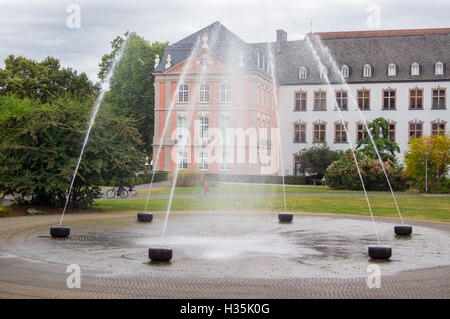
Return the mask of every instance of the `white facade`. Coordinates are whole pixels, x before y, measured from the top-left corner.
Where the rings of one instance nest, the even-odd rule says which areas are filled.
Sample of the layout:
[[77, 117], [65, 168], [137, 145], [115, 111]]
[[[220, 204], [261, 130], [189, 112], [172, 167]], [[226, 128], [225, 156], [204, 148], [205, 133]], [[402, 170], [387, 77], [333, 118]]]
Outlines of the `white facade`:
[[[422, 135], [431, 135], [432, 122], [445, 122], [445, 130], [449, 133], [450, 112], [448, 106], [444, 109], [432, 109], [432, 90], [438, 88], [444, 88], [448, 95], [450, 82], [446, 81], [428, 82], [397, 82], [348, 84], [348, 110], [341, 112], [344, 119], [348, 124], [348, 139], [356, 148], [357, 128], [357, 123], [362, 121], [360, 112], [369, 122], [379, 116], [395, 123], [395, 140], [399, 146], [401, 151], [397, 156], [398, 160], [402, 163], [404, 154], [408, 147], [409, 131], [409, 123], [414, 120], [423, 122]], [[331, 149], [346, 150], [350, 148], [351, 143], [335, 143], [335, 123], [341, 119], [336, 106], [335, 90], [347, 90], [347, 86], [340, 84], [333, 84], [330, 88], [326, 85], [316, 85], [307, 84], [303, 85], [282, 85], [279, 89], [280, 121], [284, 171], [286, 175], [294, 175], [294, 155], [302, 149], [313, 146], [313, 122], [326, 122], [326, 142]], [[370, 89], [370, 110], [358, 112], [356, 102], [357, 92], [361, 89]], [[383, 110], [383, 89], [396, 89], [396, 110]], [[410, 90], [415, 88], [423, 89], [423, 109], [410, 109]], [[326, 111], [313, 111], [314, 91], [323, 90], [327, 91], [326, 100]], [[294, 143], [294, 124], [297, 120], [306, 124], [306, 143]], [[306, 111], [295, 111], [295, 95], [296, 91], [307, 91]], [[350, 102], [352, 98], [354, 103]]]

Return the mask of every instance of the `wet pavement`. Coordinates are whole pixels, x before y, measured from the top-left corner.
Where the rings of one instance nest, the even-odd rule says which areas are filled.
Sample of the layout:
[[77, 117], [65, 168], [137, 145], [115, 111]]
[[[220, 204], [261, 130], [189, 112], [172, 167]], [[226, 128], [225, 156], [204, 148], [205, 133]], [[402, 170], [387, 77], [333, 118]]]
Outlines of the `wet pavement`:
[[[170, 217], [165, 239], [161, 239], [164, 213], [156, 212], [152, 223], [138, 223], [133, 212], [70, 215], [66, 221], [71, 226], [71, 236], [67, 239], [50, 239], [48, 226], [56, 222], [55, 216], [31, 216], [2, 219], [0, 225], [0, 296], [24, 295], [30, 297], [94, 297], [257, 298], [396, 297], [429, 297], [450, 298], [450, 223], [414, 222], [413, 236], [408, 238], [395, 238], [392, 226], [399, 221], [392, 219], [377, 219], [376, 225], [382, 244], [391, 246], [394, 254], [389, 261], [377, 262], [368, 259], [367, 246], [376, 244], [376, 236], [369, 218], [360, 217], [308, 214], [295, 214], [293, 224], [278, 223], [276, 213], [262, 212], [173, 212]], [[173, 248], [174, 256], [171, 263], [152, 263], [147, 259], [148, 248], [162, 245]], [[78, 264], [82, 271], [82, 289], [67, 289], [65, 282], [68, 275], [64, 269], [70, 264]], [[382, 289], [368, 289], [366, 282], [368, 273], [366, 268], [372, 264], [379, 265], [382, 277]]]

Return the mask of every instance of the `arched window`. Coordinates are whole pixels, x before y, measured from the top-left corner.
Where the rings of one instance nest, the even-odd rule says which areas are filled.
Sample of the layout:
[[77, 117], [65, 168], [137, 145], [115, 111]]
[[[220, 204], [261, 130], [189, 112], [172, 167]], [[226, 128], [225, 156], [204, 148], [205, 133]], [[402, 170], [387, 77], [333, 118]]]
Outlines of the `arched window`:
[[418, 63], [414, 62], [411, 66], [411, 76], [416, 76], [420, 75], [420, 67]]
[[394, 63], [390, 63], [392, 64], [389, 64], [388, 69], [388, 76], [396, 76], [396, 65]]
[[444, 73], [444, 64], [440, 61], [435, 64], [435, 75], [443, 75]]
[[349, 76], [349, 67], [346, 65], [342, 65], [341, 69], [341, 73], [344, 78], [348, 78]]
[[371, 65], [367, 64], [365, 66], [364, 64], [363, 71], [363, 76], [366, 77], [371, 77], [372, 75], [372, 69]]
[[302, 79], [306, 79], [307, 77], [307, 71], [306, 67], [302, 66], [299, 69], [299, 78]]

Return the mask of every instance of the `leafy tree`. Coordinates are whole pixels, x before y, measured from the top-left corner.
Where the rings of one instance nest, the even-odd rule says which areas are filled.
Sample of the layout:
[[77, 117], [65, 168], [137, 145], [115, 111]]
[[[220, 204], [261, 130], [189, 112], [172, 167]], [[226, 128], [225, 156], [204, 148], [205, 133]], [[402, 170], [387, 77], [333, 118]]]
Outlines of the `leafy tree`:
[[146, 153], [152, 153], [152, 146], [154, 123], [154, 77], [153, 75], [155, 55], [162, 55], [168, 43], [154, 42], [150, 44], [143, 38], [132, 32], [129, 36], [127, 31], [124, 38], [118, 36], [111, 42], [112, 52], [103, 56], [100, 65], [100, 70], [97, 76], [103, 81], [106, 77], [114, 59], [124, 41], [128, 37], [128, 43], [124, 49], [123, 56], [116, 66], [110, 84], [110, 89], [105, 98], [106, 107], [110, 108], [114, 114], [128, 117], [136, 121], [138, 130], [141, 133], [144, 144], [144, 149]]
[[301, 171], [305, 174], [315, 175], [316, 177], [321, 179], [326, 172], [327, 167], [333, 162], [339, 159], [341, 152], [331, 150], [325, 143], [318, 146], [312, 146], [311, 148], [302, 150], [297, 157], [297, 161], [300, 163]]
[[[412, 138], [408, 146], [408, 151], [406, 152], [404, 160], [406, 165], [405, 174], [414, 184], [424, 190], [425, 188], [425, 175], [426, 165], [428, 168], [428, 180], [430, 191], [449, 191], [448, 184], [445, 180], [449, 170], [450, 160], [450, 136], [444, 133], [443, 135], [438, 135], [424, 136], [417, 138]], [[427, 152], [429, 156], [425, 156]]]
[[[389, 123], [385, 118], [379, 117], [367, 124], [381, 158], [383, 162], [388, 161], [396, 162], [396, 153], [400, 152], [400, 149], [397, 143], [389, 138]], [[373, 159], [378, 159], [375, 149], [371, 141], [369, 136], [368, 136], [359, 140], [356, 148], [362, 150], [362, 152], [368, 156]]]
[[52, 57], [48, 57], [40, 62], [25, 58], [21, 56], [17, 57], [10, 55], [4, 60], [5, 64], [5, 68], [0, 70], [0, 96], [11, 95], [15, 95], [20, 98], [26, 98], [37, 99], [43, 103], [51, 102], [56, 98], [66, 96], [80, 100], [89, 98], [96, 94], [98, 88], [88, 78], [85, 73], [78, 74], [77, 71], [70, 68], [61, 68], [59, 60]]
[[[334, 162], [327, 168], [325, 176], [325, 184], [334, 189], [340, 189], [361, 190], [362, 186], [361, 182], [352, 152], [349, 149], [340, 159]], [[356, 155], [366, 189], [369, 190], [389, 190], [388, 185], [379, 160], [371, 158], [360, 151], [355, 151]], [[405, 177], [404, 179], [401, 167], [390, 161], [385, 161], [384, 165], [392, 186], [394, 190], [402, 190], [406, 188]]]
[[[68, 99], [55, 100], [53, 105], [35, 103], [25, 108], [19, 106], [16, 110], [14, 105], [21, 105], [17, 98], [10, 97], [5, 101], [12, 105], [0, 108], [0, 194], [18, 194], [28, 198], [34, 203], [62, 205], [69, 187], [89, 120], [92, 103], [88, 102], [83, 103]], [[71, 201], [75, 206], [84, 207], [91, 205], [98, 192], [95, 186], [113, 183], [126, 183], [141, 165], [142, 155], [139, 150], [141, 143], [140, 135], [131, 119], [115, 116], [102, 109], [97, 118], [84, 154], [74, 185]], [[1, 110], [8, 110], [9, 116], [1, 117]]]

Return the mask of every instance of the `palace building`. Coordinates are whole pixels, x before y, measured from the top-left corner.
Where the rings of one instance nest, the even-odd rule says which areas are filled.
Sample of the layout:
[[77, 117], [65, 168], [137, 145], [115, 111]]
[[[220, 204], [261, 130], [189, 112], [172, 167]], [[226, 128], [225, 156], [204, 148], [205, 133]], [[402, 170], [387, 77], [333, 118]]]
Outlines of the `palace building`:
[[[247, 43], [216, 21], [203, 29], [167, 47], [161, 59], [157, 58], [155, 70], [155, 107], [154, 160], [159, 152], [159, 161], [153, 165], [159, 170], [191, 169], [217, 173], [248, 174], [279, 174], [282, 166], [286, 175], [296, 175], [301, 171], [295, 157], [300, 150], [324, 142], [333, 149], [348, 149], [367, 134], [364, 129], [363, 118], [369, 121], [381, 116], [389, 121], [389, 137], [397, 142], [401, 150], [397, 157], [401, 162], [410, 137], [448, 132], [450, 114], [447, 108], [447, 90], [450, 79], [450, 28], [371, 31], [331, 32], [309, 34], [302, 40], [288, 41], [286, 31], [276, 30], [276, 41], [268, 43]], [[221, 133], [222, 137], [219, 144], [216, 137]]]

